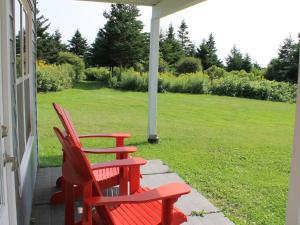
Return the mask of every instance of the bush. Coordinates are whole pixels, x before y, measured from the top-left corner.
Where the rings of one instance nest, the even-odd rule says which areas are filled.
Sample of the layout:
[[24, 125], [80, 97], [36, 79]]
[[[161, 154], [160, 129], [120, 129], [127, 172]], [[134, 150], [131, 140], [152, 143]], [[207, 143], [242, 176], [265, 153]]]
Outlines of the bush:
[[118, 87], [119, 88], [123, 90], [138, 91], [143, 91], [143, 92], [148, 90], [148, 80], [147, 76], [142, 76], [134, 74], [127, 74], [125, 73], [121, 75], [121, 78], [117, 85]]
[[[269, 81], [263, 78], [260, 71], [249, 73], [242, 71], [235, 71], [227, 72], [220, 68], [213, 66], [204, 72], [193, 73], [185, 73], [178, 77], [170, 72], [160, 73], [158, 79], [158, 92], [190, 93], [193, 94], [210, 94], [250, 98], [255, 99], [286, 102], [296, 102], [297, 85], [284, 82]], [[96, 81], [100, 81], [105, 87], [131, 91], [140, 91], [144, 92], [148, 90], [148, 77], [147, 73], [137, 72], [132, 68], [124, 70], [116, 67], [112, 76], [109, 68], [102, 67], [94, 68], [89, 68], [84, 71], [87, 80]], [[74, 80], [75, 74], [74, 67], [69, 64], [55, 65], [48, 65], [42, 62], [39, 62], [37, 74], [38, 79], [37, 83], [38, 91], [56, 91], [71, 87]], [[215, 82], [208, 82], [213, 79]]]
[[38, 66], [37, 73], [37, 89], [39, 92], [58, 91], [68, 88], [72, 87], [73, 86], [73, 82], [75, 75], [75, 71], [72, 65], [68, 64], [63, 64], [61, 65], [48, 65]]
[[77, 82], [84, 79], [84, 71], [85, 67], [84, 60], [76, 55], [72, 53], [68, 52], [59, 52], [58, 58], [57, 60], [57, 64], [71, 64], [74, 68], [76, 75], [74, 78], [74, 81]]
[[195, 94], [201, 94], [208, 93], [209, 88], [208, 83], [208, 77], [202, 74], [202, 73], [199, 73], [195, 74], [184, 74], [181, 76], [170, 81], [169, 91], [172, 92], [190, 93]]
[[190, 57], [185, 57], [178, 61], [178, 63], [176, 65], [176, 69], [177, 73], [181, 74], [184, 73], [194, 73], [202, 70], [202, 67], [201, 62], [198, 58]]
[[218, 79], [225, 76], [226, 72], [223, 68], [218, 67], [214, 65], [215, 66], [212, 66], [205, 71], [207, 74], [210, 80], [212, 81], [216, 79]]
[[239, 77], [235, 75], [229, 75], [217, 80], [212, 84], [211, 89], [212, 94], [229, 96], [250, 98], [255, 99], [276, 101], [285, 102], [296, 102], [296, 97], [297, 87], [296, 85], [284, 82], [280, 82], [264, 80], [252, 80], [248, 77]]
[[85, 69], [84, 73], [85, 73], [86, 80], [91, 81], [99, 81], [103, 83], [105, 85], [109, 84], [109, 82], [111, 78], [111, 73], [109, 69], [110, 68], [102, 67], [91, 67], [93, 68], [89, 68]]
[[167, 62], [161, 57], [159, 59], [159, 66], [158, 71], [161, 72], [167, 72], [169, 70], [169, 66]]

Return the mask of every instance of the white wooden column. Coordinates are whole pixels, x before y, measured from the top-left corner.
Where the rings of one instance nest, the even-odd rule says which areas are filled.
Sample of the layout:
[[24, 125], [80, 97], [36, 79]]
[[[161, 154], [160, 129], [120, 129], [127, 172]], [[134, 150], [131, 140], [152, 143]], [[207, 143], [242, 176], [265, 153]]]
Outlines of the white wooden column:
[[[149, 70], [149, 76], [148, 99], [148, 141], [151, 143], [157, 143], [158, 141], [157, 128], [157, 100], [158, 82], [158, 78], [159, 56], [159, 42], [160, 22], [160, 18], [154, 17], [152, 17], [151, 24], [150, 43], [150, 47]], [[154, 15], [155, 11], [155, 7], [152, 10], [152, 15]]]
[[[286, 225], [300, 225], [300, 67], [299, 65], [298, 79], [298, 91], [296, 109], [296, 116], [294, 134], [294, 140], [292, 158], [291, 171], [289, 188], [288, 201], [286, 220]], [[300, 65], [300, 57], [299, 59], [299, 63]]]

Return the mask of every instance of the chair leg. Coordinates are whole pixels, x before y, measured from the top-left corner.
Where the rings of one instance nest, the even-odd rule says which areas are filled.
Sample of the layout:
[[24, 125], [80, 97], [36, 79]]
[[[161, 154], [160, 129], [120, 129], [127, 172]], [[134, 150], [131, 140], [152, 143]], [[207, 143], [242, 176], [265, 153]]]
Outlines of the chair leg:
[[[61, 191], [59, 191], [55, 193], [51, 196], [50, 201], [49, 201], [51, 205], [63, 204], [65, 200], [65, 198], [64, 189]], [[75, 199], [77, 199], [81, 197], [82, 195], [82, 188], [78, 187], [80, 186], [77, 186], [73, 187], [74, 200]]]
[[63, 177], [62, 176], [60, 177], [56, 180], [56, 187], [58, 188], [62, 187]]
[[[124, 145], [124, 138], [123, 137], [119, 137], [117, 138], [116, 139], [116, 147], [123, 147]], [[121, 154], [119, 153], [116, 154], [116, 159], [121, 159]]]
[[178, 200], [176, 199], [166, 199], [162, 201], [162, 225], [171, 225], [172, 223], [173, 217], [173, 213], [174, 203]]
[[129, 169], [127, 167], [123, 167], [121, 168], [120, 169], [120, 180], [119, 191], [120, 195], [128, 195], [128, 173]]
[[73, 225], [75, 224], [74, 211], [74, 192], [73, 185], [67, 182], [64, 182], [63, 189], [64, 187], [65, 205], [65, 225]]
[[92, 182], [89, 183], [84, 186], [83, 191], [83, 206], [82, 225], [92, 225], [92, 207], [90, 205], [86, 204], [85, 199], [88, 198], [92, 197], [93, 190], [92, 186]]
[[129, 176], [130, 190], [130, 194], [134, 194], [140, 187], [140, 175], [141, 177], [140, 171], [140, 167], [138, 166], [134, 166], [130, 168]]

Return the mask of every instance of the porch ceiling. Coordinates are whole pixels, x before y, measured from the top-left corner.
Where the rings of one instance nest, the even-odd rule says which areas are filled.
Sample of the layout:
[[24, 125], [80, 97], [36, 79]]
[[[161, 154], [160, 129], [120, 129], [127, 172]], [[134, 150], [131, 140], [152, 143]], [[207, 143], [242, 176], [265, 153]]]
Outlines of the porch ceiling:
[[119, 3], [128, 4], [132, 3], [138, 5], [149, 6], [153, 6], [153, 15], [152, 13], [153, 18], [161, 18], [174, 13], [183, 9], [190, 7], [206, 0], [79, 0], [82, 1], [100, 2], [113, 3]]
[[137, 5], [150, 6], [154, 6], [158, 4], [161, 0], [81, 0], [84, 1], [89, 1], [100, 2], [115, 3], [119, 3], [128, 4], [132, 3]]

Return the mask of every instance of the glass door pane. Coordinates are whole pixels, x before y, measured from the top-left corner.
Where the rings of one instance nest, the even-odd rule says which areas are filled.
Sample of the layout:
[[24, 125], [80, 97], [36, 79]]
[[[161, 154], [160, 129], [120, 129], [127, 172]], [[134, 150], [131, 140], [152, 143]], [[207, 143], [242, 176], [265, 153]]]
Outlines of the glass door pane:
[[26, 144], [25, 139], [25, 129], [24, 114], [23, 101], [24, 97], [23, 86], [23, 82], [17, 84], [17, 112], [18, 130], [18, 134], [19, 152], [19, 158], [20, 162], [21, 162], [25, 149]]
[[22, 43], [21, 24], [21, 5], [19, 1], [17, 0], [15, 0], [15, 29], [16, 47], [16, 74], [17, 78], [22, 76], [22, 51], [21, 53], [22, 47]]
[[31, 107], [30, 98], [31, 100], [30, 95], [31, 92], [30, 87], [30, 78], [28, 78], [24, 81], [24, 85], [25, 91], [24, 89], [25, 95], [25, 117], [26, 135], [26, 140], [27, 142], [31, 134], [31, 114], [30, 109]]

